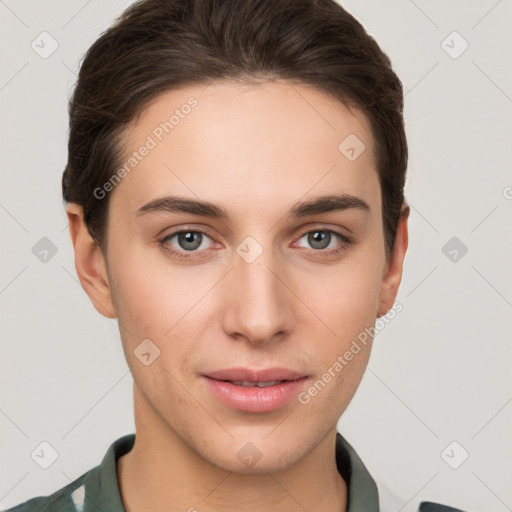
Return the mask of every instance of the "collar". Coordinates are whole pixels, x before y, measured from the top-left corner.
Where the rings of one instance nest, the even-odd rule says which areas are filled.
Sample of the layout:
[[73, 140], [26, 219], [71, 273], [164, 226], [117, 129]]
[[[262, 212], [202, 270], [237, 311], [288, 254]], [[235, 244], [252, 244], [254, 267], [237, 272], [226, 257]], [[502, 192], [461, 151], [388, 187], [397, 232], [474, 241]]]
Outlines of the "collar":
[[[85, 482], [85, 495], [78, 493], [80, 504], [75, 501], [75, 508], [80, 512], [96, 512], [100, 510], [104, 512], [126, 512], [123, 505], [117, 479], [116, 464], [118, 459], [133, 448], [136, 435], [132, 433], [119, 438], [110, 445], [101, 463], [88, 472]], [[375, 482], [352, 446], [346, 441], [339, 431], [336, 436], [336, 462], [338, 470], [347, 483], [348, 491], [348, 502], [347, 512], [379, 512], [378, 490]], [[83, 502], [84, 507], [80, 506]]]
[[336, 457], [337, 469], [347, 483], [348, 491], [347, 512], [379, 512], [379, 502], [377, 485], [360, 458], [354, 449], [339, 432], [337, 432], [336, 441]]

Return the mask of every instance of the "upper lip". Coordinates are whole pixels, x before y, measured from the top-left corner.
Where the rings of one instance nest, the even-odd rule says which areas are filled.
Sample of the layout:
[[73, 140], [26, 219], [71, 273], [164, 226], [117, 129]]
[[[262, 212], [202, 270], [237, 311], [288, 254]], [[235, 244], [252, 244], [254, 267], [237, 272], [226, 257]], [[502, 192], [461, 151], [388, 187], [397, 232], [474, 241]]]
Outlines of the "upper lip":
[[259, 382], [279, 381], [290, 380], [296, 380], [307, 376], [306, 374], [289, 369], [276, 367], [274, 368], [256, 369], [238, 368], [223, 369], [209, 372], [204, 376], [217, 380], [234, 381]]

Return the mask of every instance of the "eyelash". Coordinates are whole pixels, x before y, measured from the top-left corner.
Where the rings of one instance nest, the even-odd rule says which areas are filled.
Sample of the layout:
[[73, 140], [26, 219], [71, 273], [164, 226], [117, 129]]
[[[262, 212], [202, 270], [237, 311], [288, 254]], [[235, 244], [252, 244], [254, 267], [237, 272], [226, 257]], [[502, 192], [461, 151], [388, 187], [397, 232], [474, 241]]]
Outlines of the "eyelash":
[[[325, 229], [318, 228], [306, 231], [301, 234], [298, 239], [302, 238], [306, 235], [316, 232], [324, 232], [333, 234], [339, 238], [341, 242], [336, 248], [327, 250], [323, 249], [316, 250], [312, 249], [313, 252], [320, 253], [328, 257], [333, 257], [341, 254], [354, 242], [350, 238], [343, 234], [331, 229]], [[179, 259], [188, 259], [195, 258], [194, 254], [202, 251], [178, 251], [171, 248], [165, 243], [180, 233], [198, 233], [211, 238], [208, 234], [201, 230], [181, 229], [167, 235], [158, 242], [164, 251]]]

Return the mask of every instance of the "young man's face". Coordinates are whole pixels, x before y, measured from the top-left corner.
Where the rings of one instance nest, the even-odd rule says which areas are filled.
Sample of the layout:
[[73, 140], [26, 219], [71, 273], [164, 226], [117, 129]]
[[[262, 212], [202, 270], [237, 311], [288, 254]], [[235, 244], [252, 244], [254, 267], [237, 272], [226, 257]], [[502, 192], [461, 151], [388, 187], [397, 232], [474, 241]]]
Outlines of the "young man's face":
[[[76, 245], [78, 273], [99, 312], [119, 319], [124, 351], [135, 382], [135, 412], [137, 428], [164, 445], [180, 446], [229, 471], [275, 471], [289, 467], [313, 451], [333, 430], [358, 387], [370, 354], [371, 339], [353, 350], [350, 362], [345, 356], [361, 332], [375, 324], [376, 316], [392, 307], [399, 284], [407, 241], [406, 219], [401, 221], [393, 258], [386, 260], [382, 222], [382, 203], [371, 132], [366, 118], [359, 112], [350, 112], [339, 102], [309, 87], [276, 82], [253, 85], [218, 82], [164, 93], [146, 107], [127, 136], [123, 164], [138, 150], [140, 160], [110, 192], [107, 257], [106, 267], [99, 251], [87, 251]], [[227, 214], [221, 218], [195, 212], [144, 209], [148, 203], [170, 196], [211, 203]], [[356, 199], [345, 208], [292, 215], [291, 210], [322, 197], [346, 195]], [[287, 381], [266, 387], [247, 387], [225, 381]], [[159, 126], [174, 114], [172, 129]]]

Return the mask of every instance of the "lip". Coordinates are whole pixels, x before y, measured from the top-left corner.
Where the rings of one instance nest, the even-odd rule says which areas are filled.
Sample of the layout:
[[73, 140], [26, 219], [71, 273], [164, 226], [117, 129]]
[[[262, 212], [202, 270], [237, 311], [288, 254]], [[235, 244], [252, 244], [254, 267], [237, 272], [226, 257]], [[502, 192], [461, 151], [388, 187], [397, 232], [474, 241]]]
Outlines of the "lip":
[[276, 380], [284, 380], [293, 381], [308, 375], [290, 369], [278, 367], [263, 369], [251, 369], [240, 367], [209, 372], [204, 376], [217, 380], [229, 380], [233, 381], [240, 380], [252, 382], [266, 382]]
[[[203, 375], [208, 389], [213, 396], [226, 405], [234, 409], [247, 412], [259, 413], [270, 412], [285, 406], [292, 399], [296, 397], [308, 379], [308, 375], [284, 368], [272, 368], [255, 370], [244, 368], [233, 368], [223, 370], [213, 371]], [[235, 385], [229, 381], [266, 382], [275, 381], [284, 381], [268, 387], [246, 387]]]

